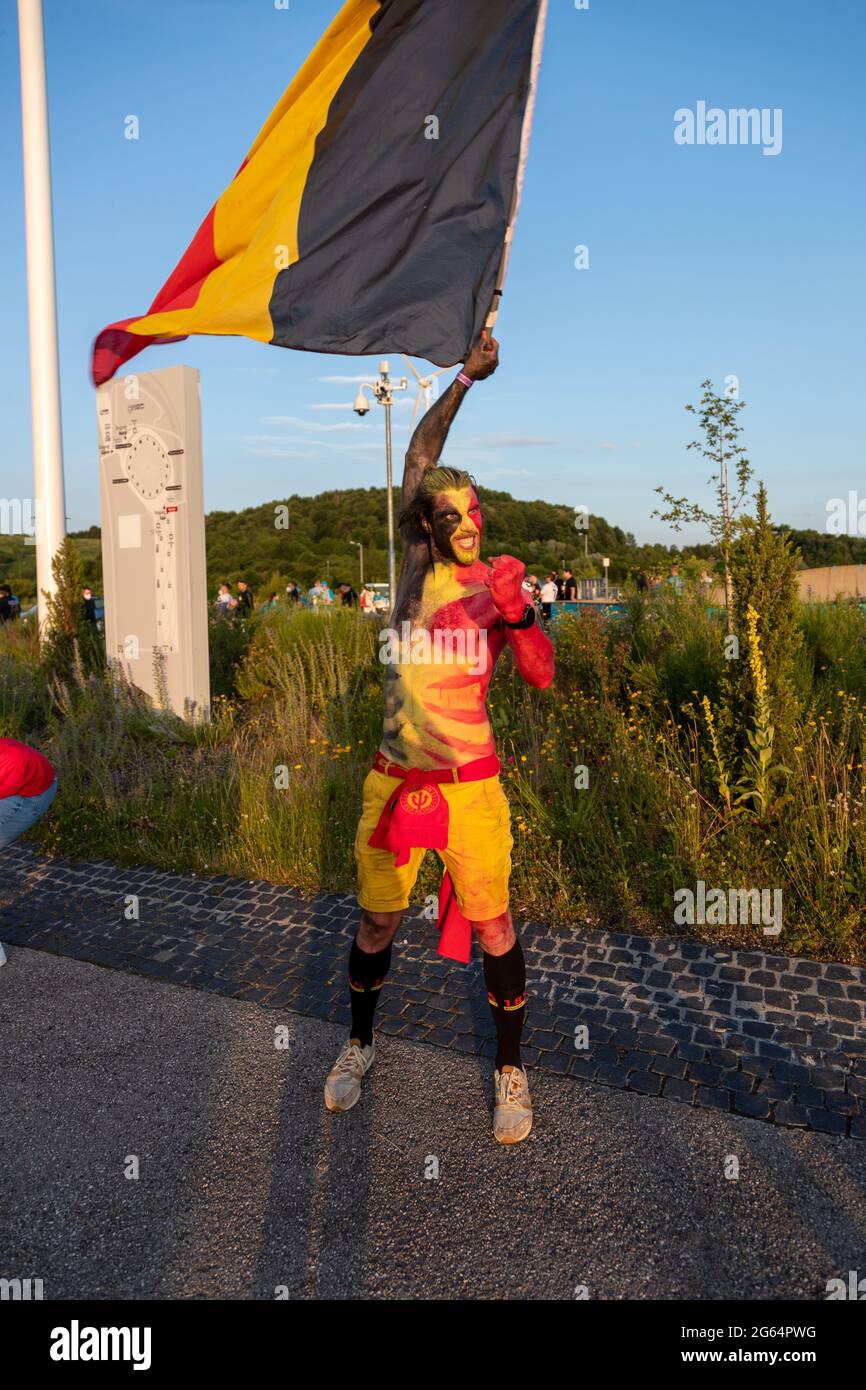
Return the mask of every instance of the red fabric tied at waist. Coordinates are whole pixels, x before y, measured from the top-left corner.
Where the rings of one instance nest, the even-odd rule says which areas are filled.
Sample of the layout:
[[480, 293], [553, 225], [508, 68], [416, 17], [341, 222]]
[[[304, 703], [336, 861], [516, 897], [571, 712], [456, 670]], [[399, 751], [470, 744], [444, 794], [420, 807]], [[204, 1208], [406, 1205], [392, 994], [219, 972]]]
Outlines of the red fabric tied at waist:
[[[395, 857], [395, 868], [408, 862], [411, 850], [417, 848], [444, 850], [448, 846], [449, 816], [448, 800], [439, 789], [440, 784], [483, 780], [498, 775], [500, 768], [498, 757], [491, 755], [452, 769], [410, 769], [387, 761], [381, 753], [377, 753], [372, 768], [396, 779], [398, 784], [385, 803], [378, 822], [368, 842], [371, 847], [391, 851]], [[460, 910], [448, 873], [443, 878], [439, 898], [439, 954], [467, 963], [470, 959], [471, 941], [471, 926]]]
[[441, 956], [467, 964], [471, 956], [471, 924], [460, 909], [449, 873], [445, 871], [441, 882], [438, 903], [438, 921], [439, 937], [438, 952]]

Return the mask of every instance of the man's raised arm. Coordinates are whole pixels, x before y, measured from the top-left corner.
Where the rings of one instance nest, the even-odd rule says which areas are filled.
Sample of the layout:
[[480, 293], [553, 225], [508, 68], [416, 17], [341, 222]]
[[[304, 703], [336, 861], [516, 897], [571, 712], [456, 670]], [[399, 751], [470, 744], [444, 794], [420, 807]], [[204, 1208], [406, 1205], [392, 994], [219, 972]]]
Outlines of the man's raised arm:
[[[457, 378], [421, 419], [413, 435], [405, 460], [402, 495], [402, 505], [405, 510], [412, 501], [423, 473], [438, 463], [453, 420], [465, 396], [470, 388]], [[474, 381], [483, 380], [493, 374], [498, 365], [498, 342], [488, 336], [485, 330], [466, 359], [461, 374]]]

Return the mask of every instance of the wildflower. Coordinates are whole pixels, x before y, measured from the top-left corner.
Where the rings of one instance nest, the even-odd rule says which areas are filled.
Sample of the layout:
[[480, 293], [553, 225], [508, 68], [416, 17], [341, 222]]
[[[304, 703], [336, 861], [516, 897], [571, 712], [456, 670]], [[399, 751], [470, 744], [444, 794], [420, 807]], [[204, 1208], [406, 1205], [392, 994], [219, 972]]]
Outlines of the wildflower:
[[750, 651], [750, 665], [755, 687], [756, 700], [759, 707], [765, 706], [767, 698], [767, 676], [761, 648], [761, 639], [757, 629], [758, 619], [758, 613], [750, 603], [747, 610], [747, 621]]

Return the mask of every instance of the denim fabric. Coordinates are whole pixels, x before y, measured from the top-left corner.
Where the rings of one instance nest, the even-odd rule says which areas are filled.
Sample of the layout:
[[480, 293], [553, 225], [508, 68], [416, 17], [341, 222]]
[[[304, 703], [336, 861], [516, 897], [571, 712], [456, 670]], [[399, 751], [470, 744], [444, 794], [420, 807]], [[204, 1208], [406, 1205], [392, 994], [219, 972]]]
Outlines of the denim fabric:
[[51, 805], [57, 793], [58, 785], [56, 778], [51, 786], [38, 796], [24, 796], [16, 795], [0, 799], [0, 848], [7, 846], [35, 824]]

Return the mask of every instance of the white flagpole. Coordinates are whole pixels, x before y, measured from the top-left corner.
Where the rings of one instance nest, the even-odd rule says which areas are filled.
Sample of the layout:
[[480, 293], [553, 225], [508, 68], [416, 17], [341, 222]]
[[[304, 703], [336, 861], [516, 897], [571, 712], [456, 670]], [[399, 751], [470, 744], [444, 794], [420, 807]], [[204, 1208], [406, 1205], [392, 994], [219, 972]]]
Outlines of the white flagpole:
[[523, 123], [518, 167], [496, 288], [485, 326], [486, 330], [492, 333], [499, 311], [503, 287], [508, 267], [515, 228], [520, 207], [527, 163], [543, 49], [548, 8], [548, 0], [540, 0], [531, 60], [530, 83]]
[[28, 292], [31, 399], [39, 630], [43, 629], [47, 612], [44, 591], [54, 592], [51, 561], [65, 535], [65, 503], [60, 403], [50, 164], [42, 0], [18, 0]]

